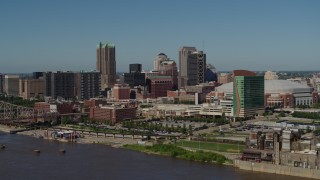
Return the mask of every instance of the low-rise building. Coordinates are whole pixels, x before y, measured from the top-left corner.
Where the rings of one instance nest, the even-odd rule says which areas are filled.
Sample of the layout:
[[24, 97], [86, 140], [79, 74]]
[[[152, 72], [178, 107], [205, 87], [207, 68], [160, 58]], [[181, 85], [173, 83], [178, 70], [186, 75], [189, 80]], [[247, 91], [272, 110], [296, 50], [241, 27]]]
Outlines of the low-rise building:
[[142, 90], [138, 91], [137, 96], [138, 99], [155, 98], [161, 97], [165, 97], [167, 96], [167, 92], [168, 90], [172, 90], [173, 85], [172, 78], [169, 76], [153, 76], [146, 79], [146, 87]]
[[50, 112], [50, 103], [44, 102], [36, 102], [34, 105], [34, 109], [39, 110], [43, 110], [47, 112]]
[[130, 99], [130, 88], [128, 84], [115, 84], [112, 90], [113, 94], [113, 96], [114, 100], [118, 101], [119, 100], [126, 100]]
[[134, 107], [125, 107], [107, 106], [103, 106], [101, 107], [91, 107], [90, 109], [90, 113], [89, 117], [92, 119], [96, 120], [103, 123], [107, 121], [109, 121], [114, 124], [119, 122], [125, 120], [135, 119], [137, 117], [136, 108]]

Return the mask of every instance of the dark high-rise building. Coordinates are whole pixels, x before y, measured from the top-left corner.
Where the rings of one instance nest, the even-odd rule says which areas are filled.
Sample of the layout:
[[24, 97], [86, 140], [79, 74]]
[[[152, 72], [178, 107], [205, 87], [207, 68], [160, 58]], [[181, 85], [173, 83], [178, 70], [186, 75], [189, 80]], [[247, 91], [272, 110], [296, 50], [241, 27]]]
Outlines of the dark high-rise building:
[[45, 73], [41, 72], [33, 72], [33, 79], [40, 79], [38, 78], [43, 77], [43, 74]]
[[52, 97], [53, 93], [54, 89], [53, 91], [54, 82], [53, 84], [54, 78], [54, 76], [52, 72], [45, 72], [43, 73], [44, 85], [44, 96], [50, 96]]
[[135, 64], [130, 64], [129, 67], [129, 73], [124, 73], [123, 78], [124, 83], [128, 84], [130, 87], [139, 86], [144, 86], [145, 84], [145, 78], [146, 78], [144, 73], [141, 73], [142, 69], [142, 65], [137, 63]]
[[139, 86], [144, 86], [145, 84], [145, 74], [143, 73], [124, 73], [124, 83], [128, 84], [130, 87]]
[[100, 79], [101, 77], [99, 72], [79, 72], [81, 73], [76, 73], [77, 87], [78, 93], [77, 91], [77, 96], [79, 100], [81, 100], [93, 98], [99, 96], [100, 90], [100, 86], [101, 84]]
[[57, 98], [58, 97], [62, 97], [66, 99], [72, 99], [76, 98], [76, 81], [75, 74], [72, 72], [59, 72], [52, 74], [54, 75], [53, 82], [54, 83], [53, 88], [53, 93], [51, 97]]
[[115, 46], [112, 44], [106, 43], [102, 43], [100, 42], [97, 47], [97, 57], [96, 68], [101, 74], [101, 89], [104, 90], [107, 88], [111, 88], [116, 82], [116, 63], [115, 50]]
[[233, 85], [233, 104], [234, 116], [237, 117], [248, 117], [263, 113], [264, 111], [264, 76], [257, 76], [256, 73], [250, 71], [242, 70], [237, 70], [233, 71], [233, 73], [234, 78]]
[[179, 75], [178, 82], [179, 88], [192, 85], [196, 85], [204, 82], [205, 81], [206, 61], [206, 55], [203, 51], [199, 51], [194, 47], [182, 47], [179, 52]]
[[100, 79], [101, 77], [99, 72], [61, 72], [48, 72], [44, 73], [44, 90], [45, 88], [44, 95], [46, 96], [50, 96], [53, 98], [61, 97], [65, 99], [72, 99], [76, 98], [80, 100], [88, 99], [93, 98], [98, 96], [100, 92], [100, 86], [101, 84]]
[[136, 64], [138, 63], [134, 64], [130, 64], [129, 67], [129, 73], [141, 73], [142, 69], [142, 65], [140, 64]]

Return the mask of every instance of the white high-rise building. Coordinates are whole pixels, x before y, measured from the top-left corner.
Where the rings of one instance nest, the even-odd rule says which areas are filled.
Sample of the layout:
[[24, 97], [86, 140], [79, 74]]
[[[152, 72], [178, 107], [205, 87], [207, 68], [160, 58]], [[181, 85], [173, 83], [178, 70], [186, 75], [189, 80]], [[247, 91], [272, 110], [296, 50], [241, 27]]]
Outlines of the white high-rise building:
[[160, 55], [159, 53], [154, 61], [154, 71], [159, 71], [160, 66], [162, 62], [168, 60], [167, 55], [163, 53], [160, 53]]

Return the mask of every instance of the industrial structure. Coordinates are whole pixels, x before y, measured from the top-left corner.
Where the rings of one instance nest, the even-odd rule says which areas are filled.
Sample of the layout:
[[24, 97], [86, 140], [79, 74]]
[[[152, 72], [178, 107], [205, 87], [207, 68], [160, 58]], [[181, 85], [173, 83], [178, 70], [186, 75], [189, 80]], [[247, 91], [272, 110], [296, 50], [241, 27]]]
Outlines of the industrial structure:
[[296, 129], [280, 128], [274, 128], [274, 130], [252, 131], [246, 143], [247, 149], [245, 149], [241, 158], [243, 160], [248, 161], [261, 162], [261, 161], [277, 165], [282, 165], [290, 167], [296, 167], [312, 169], [320, 169], [320, 158], [319, 154], [320, 146], [320, 141], [319, 137], [309, 136], [303, 137], [300, 132]]
[[39, 122], [51, 121], [56, 120], [57, 116], [57, 112], [53, 110], [53, 112], [42, 109], [38, 109], [25, 107], [16, 105], [2, 101], [0, 101], [0, 123], [5, 124], [25, 124]]

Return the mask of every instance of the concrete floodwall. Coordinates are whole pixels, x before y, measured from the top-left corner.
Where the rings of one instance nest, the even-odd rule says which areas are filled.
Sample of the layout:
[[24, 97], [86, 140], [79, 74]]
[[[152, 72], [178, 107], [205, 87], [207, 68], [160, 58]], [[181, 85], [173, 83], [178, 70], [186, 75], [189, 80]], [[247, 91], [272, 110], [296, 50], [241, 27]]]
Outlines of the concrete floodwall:
[[295, 167], [279, 165], [272, 164], [266, 163], [261, 163], [245, 161], [238, 160], [234, 160], [234, 166], [242, 170], [246, 170], [260, 172], [271, 173], [283, 175], [287, 175], [301, 177], [320, 179], [320, 170], [315, 169], [311, 169]]

